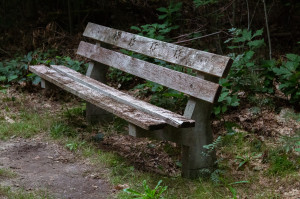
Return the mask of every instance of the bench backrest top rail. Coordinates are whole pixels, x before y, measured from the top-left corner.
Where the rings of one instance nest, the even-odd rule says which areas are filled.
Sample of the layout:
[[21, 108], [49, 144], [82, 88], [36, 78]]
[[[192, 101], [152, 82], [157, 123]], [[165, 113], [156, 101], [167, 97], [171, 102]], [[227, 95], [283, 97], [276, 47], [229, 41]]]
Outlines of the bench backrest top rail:
[[211, 103], [214, 103], [219, 93], [220, 89], [219, 84], [215, 83], [196, 77], [160, 66], [138, 59], [132, 57], [127, 55], [103, 48], [99, 46], [81, 41], [78, 49], [77, 54], [81, 55], [90, 59], [109, 66], [113, 67], [142, 78], [148, 80], [152, 81], [176, 90], [187, 94], [197, 98]]
[[225, 77], [227, 74], [232, 63], [232, 61], [229, 57], [218, 55], [211, 53], [177, 45], [153, 39], [130, 33], [99, 25], [89, 22], [83, 34], [85, 36], [96, 40], [123, 48], [131, 51], [149, 56], [155, 58], [190, 68], [206, 74], [211, 75], [218, 77]]

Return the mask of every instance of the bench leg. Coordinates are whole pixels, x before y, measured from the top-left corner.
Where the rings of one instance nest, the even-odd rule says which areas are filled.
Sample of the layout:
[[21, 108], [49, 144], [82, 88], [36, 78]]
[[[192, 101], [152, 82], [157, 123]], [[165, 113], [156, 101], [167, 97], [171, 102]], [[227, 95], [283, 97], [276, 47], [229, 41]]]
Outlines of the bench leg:
[[59, 88], [57, 86], [43, 79], [41, 79], [41, 88], [48, 89], [54, 89]]
[[[108, 122], [113, 120], [113, 115], [106, 111], [92, 104], [87, 102], [86, 107], [86, 119], [91, 123], [96, 123], [105, 121]], [[108, 68], [108, 66], [102, 64], [90, 62], [89, 65], [86, 75], [87, 76], [96, 80], [103, 83], [106, 83], [106, 76]]]
[[182, 143], [189, 143], [189, 146], [183, 146], [182, 153], [182, 176], [186, 178], [194, 179], [202, 176], [205, 174], [204, 169], [212, 170], [215, 165], [216, 158], [215, 151], [208, 152], [203, 146], [213, 143], [213, 137], [211, 129], [210, 117], [213, 105], [199, 100], [193, 99], [189, 99], [184, 115], [195, 120], [196, 122], [195, 127], [193, 128], [182, 129]]
[[129, 123], [128, 126], [129, 135], [133, 136], [134, 137], [147, 137], [147, 134], [150, 134], [146, 131], [148, 130], [145, 130], [133, 124]]
[[207, 151], [203, 146], [213, 143], [213, 137], [211, 128], [210, 117], [213, 106], [213, 104], [204, 102], [200, 100], [194, 99], [190, 99], [185, 110], [184, 116], [195, 120], [195, 127], [191, 128], [176, 129], [175, 127], [168, 126], [163, 129], [154, 131], [148, 131], [136, 126], [132, 124], [129, 124], [129, 135], [137, 137], [147, 137], [156, 139], [161, 140], [166, 140], [174, 142], [182, 145], [182, 152], [181, 156], [182, 168], [182, 177], [192, 179], [209, 175], [208, 174], [207, 170], [211, 171], [214, 169], [216, 161], [216, 156], [215, 151]]

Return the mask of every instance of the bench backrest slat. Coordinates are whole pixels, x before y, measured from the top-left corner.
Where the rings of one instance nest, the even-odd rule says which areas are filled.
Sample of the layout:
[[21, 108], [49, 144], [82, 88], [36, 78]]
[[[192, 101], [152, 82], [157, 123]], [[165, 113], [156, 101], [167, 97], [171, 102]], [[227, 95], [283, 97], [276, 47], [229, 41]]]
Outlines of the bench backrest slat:
[[232, 60], [228, 57], [189, 48], [152, 39], [126, 32], [91, 23], [88, 24], [83, 34], [85, 36], [99, 41], [113, 45], [139, 53], [175, 64], [191, 68], [200, 72], [218, 77], [225, 77], [229, 70]]
[[81, 55], [93, 60], [112, 67], [119, 69], [123, 71], [134, 75], [160, 84], [203, 100], [212, 103], [216, 100], [216, 96], [217, 96], [220, 88], [218, 84], [199, 78], [183, 73], [176, 71], [163, 67], [141, 60], [110, 50], [82, 41], [78, 48], [77, 54]]

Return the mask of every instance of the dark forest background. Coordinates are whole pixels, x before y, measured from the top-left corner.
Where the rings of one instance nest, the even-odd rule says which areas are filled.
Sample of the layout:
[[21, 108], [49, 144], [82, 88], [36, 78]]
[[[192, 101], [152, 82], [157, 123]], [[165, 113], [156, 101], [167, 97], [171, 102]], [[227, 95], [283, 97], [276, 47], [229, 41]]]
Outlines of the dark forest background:
[[[214, 113], [219, 115], [240, 105], [241, 92], [245, 92], [242, 102], [249, 103], [254, 95], [256, 103], [262, 100], [257, 95], [262, 95], [266, 103], [259, 106], [266, 106], [279, 107], [285, 105], [291, 105], [298, 111], [300, 107], [300, 55], [300, 2], [296, 0], [187, 0], [183, 1], [133, 0], [117, 0], [113, 1], [101, 0], [56, 0], [48, 1], [26, 0], [1, 0], [0, 6], [0, 80], [7, 88], [11, 84], [23, 82], [38, 84], [40, 79], [28, 72], [28, 65], [43, 64], [61, 64], [83, 73], [87, 67], [86, 62], [82, 57], [76, 55], [76, 50], [80, 40], [87, 40], [81, 35], [89, 21], [94, 23], [177, 44], [218, 54], [230, 56], [234, 61], [228, 77], [219, 82], [223, 89]], [[121, 89], [126, 90], [134, 89], [139, 91], [139, 95], [143, 98], [151, 98], [150, 102], [159, 106], [181, 112], [187, 99], [183, 94], [175, 92], [152, 82], [141, 80], [120, 71], [111, 69], [108, 74], [111, 84]], [[155, 63], [183, 72], [187, 72], [179, 66], [171, 66], [166, 63]]]
[[[159, 12], [156, 8], [167, 7], [172, 2], [168, 1], [148, 0], [116, 0], [112, 1], [104, 0], [53, 0], [49, 1], [27, 0], [0, 0], [0, 57], [10, 57], [19, 52], [25, 53], [40, 48], [68, 48], [67, 53], [71, 53], [70, 50], [75, 48], [87, 23], [91, 22], [132, 32], [131, 26], [135, 26], [154, 23], [158, 21]], [[228, 37], [227, 30], [232, 27], [241, 28], [247, 28], [254, 30], [263, 28], [266, 30], [266, 24], [264, 12], [263, 0], [210, 0], [198, 1], [203, 3], [197, 6], [197, 1], [185, 0], [182, 5], [181, 16], [175, 20], [180, 28], [172, 32], [170, 36], [175, 37], [197, 31], [201, 31], [201, 36], [222, 30], [223, 33], [192, 42], [185, 42], [180, 45], [193, 45], [200, 49], [207, 49], [212, 52], [220, 53], [224, 53], [223, 43]], [[294, 53], [299, 52], [300, 30], [300, 2], [297, 0], [266, 0], [269, 27], [272, 44], [273, 55], [276, 56], [293, 51]], [[264, 30], [264, 38], [267, 43], [267, 32]], [[179, 37], [178, 40], [184, 40], [184, 37]]]

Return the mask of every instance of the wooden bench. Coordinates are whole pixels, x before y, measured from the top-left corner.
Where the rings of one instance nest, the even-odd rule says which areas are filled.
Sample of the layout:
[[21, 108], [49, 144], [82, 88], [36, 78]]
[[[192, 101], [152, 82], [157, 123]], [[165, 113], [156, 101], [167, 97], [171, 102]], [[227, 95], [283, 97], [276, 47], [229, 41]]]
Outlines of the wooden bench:
[[[129, 134], [138, 137], [151, 137], [156, 139], [173, 141], [182, 145], [182, 176], [188, 178], [196, 178], [201, 174], [201, 169], [211, 169], [215, 163], [215, 156], [213, 152], [206, 156], [207, 151], [203, 146], [212, 143], [213, 139], [211, 128], [210, 117], [214, 102], [216, 102], [221, 89], [218, 83], [218, 79], [227, 75], [232, 62], [230, 58], [148, 38], [141, 36], [91, 23], [86, 26], [83, 36], [96, 40], [96, 45], [81, 41], [78, 48], [77, 54], [88, 58], [92, 61], [89, 65], [86, 76], [64, 66], [53, 65], [49, 67], [42, 65], [30, 66], [29, 70], [37, 74], [43, 79], [42, 84], [44, 88], [50, 83], [62, 88], [87, 101], [87, 120], [104, 120], [110, 117], [109, 112], [129, 122]], [[108, 67], [113, 67], [123, 71], [184, 93], [190, 96], [183, 115], [178, 114], [137, 99], [125, 93], [119, 91], [105, 84]], [[101, 42], [171, 63], [193, 69], [198, 76], [193, 76], [144, 61], [129, 56], [109, 49], [103, 48]]]

